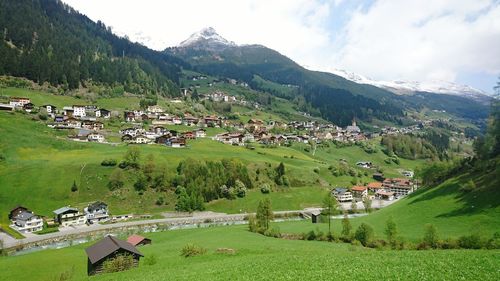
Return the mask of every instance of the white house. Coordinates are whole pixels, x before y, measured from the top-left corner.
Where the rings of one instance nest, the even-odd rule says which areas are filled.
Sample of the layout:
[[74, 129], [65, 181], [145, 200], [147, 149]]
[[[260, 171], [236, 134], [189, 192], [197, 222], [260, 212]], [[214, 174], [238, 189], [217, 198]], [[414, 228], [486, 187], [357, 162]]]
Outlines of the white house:
[[154, 106], [148, 106], [147, 111], [149, 113], [156, 114], [163, 113], [164, 111], [161, 107], [157, 105], [152, 105]]
[[334, 195], [339, 203], [340, 202], [352, 201], [353, 199], [352, 193], [347, 190], [349, 189], [343, 188], [334, 188], [336, 189], [332, 190], [332, 195]]
[[206, 137], [206, 130], [202, 129], [197, 129], [199, 130], [195, 130], [195, 134], [196, 138], [202, 138]]
[[14, 223], [11, 228], [13, 228], [19, 232], [23, 233], [27, 233], [39, 231], [43, 229], [43, 221], [41, 217], [32, 213], [33, 212], [26, 211], [22, 211], [14, 218], [13, 219]]
[[76, 117], [85, 117], [86, 115], [86, 106], [80, 105], [73, 105], [73, 116]]
[[87, 140], [90, 142], [97, 142], [101, 143], [105, 142], [105, 139], [103, 135], [95, 132], [94, 132], [87, 135]]
[[55, 215], [54, 219], [60, 226], [64, 227], [73, 226], [84, 225], [86, 222], [86, 216], [82, 213], [76, 208], [72, 208], [68, 206], [57, 209], [58, 210], [52, 211]]
[[103, 109], [98, 109], [96, 110], [95, 111], [95, 117], [100, 118], [109, 119], [111, 116], [111, 112], [109, 110]]
[[44, 108], [48, 114], [51, 114], [56, 113], [56, 106], [48, 104], [41, 106], [41, 108]]
[[148, 138], [144, 135], [138, 135], [133, 138], [132, 142], [138, 144], [147, 144], [151, 142], [151, 139]]
[[108, 220], [109, 219], [108, 208], [107, 204], [106, 204], [102, 202], [98, 201], [91, 204], [89, 204], [85, 209], [84, 207], [84, 212], [88, 222], [91, 224], [99, 222], [103, 222]]
[[353, 186], [351, 189], [352, 193], [355, 198], [366, 198], [364, 197], [368, 196], [368, 188], [364, 186]]
[[10, 106], [17, 107], [22, 107], [26, 104], [31, 103], [31, 100], [29, 98], [21, 97], [11, 97], [9, 103]]

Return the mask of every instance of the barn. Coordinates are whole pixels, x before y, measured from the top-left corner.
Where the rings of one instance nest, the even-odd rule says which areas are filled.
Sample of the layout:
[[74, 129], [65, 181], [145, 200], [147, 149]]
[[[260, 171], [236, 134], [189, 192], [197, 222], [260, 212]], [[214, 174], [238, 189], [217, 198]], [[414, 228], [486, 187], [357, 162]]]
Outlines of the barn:
[[152, 243], [151, 239], [139, 235], [135, 235], [135, 234], [129, 237], [128, 236], [127, 242], [133, 245], [134, 246], [138, 246], [150, 244]]
[[134, 262], [133, 266], [137, 266], [139, 262], [139, 259], [144, 256], [137, 250], [135, 246], [125, 241], [120, 240], [112, 236], [107, 236], [101, 240], [90, 247], [86, 248], [86, 252], [88, 257], [88, 275], [94, 275], [103, 272], [103, 264], [104, 262], [113, 258], [120, 254], [128, 254], [132, 255]]

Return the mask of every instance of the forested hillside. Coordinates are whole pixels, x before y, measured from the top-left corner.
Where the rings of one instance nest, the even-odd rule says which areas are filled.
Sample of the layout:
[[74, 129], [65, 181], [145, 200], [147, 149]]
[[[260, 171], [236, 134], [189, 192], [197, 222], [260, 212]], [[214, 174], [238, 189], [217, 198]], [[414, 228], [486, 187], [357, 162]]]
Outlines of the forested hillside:
[[73, 89], [93, 83], [110, 86], [122, 85], [124, 91], [136, 94], [159, 93], [165, 95], [178, 95], [179, 67], [183, 62], [166, 54], [159, 53], [115, 35], [101, 22], [96, 23], [58, 0], [21, 0], [17, 1], [0, 0], [0, 75], [9, 75], [27, 78], [42, 84], [46, 82], [55, 86], [60, 84], [64, 90]]

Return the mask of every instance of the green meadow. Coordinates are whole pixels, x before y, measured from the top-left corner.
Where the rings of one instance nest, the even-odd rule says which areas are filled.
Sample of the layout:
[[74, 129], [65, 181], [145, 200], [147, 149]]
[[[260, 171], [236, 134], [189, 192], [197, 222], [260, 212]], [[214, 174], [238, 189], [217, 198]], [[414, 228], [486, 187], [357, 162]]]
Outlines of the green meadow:
[[[147, 257], [156, 259], [156, 264], [147, 264], [143, 258], [139, 267], [123, 272], [97, 275], [88, 279], [86, 270], [87, 260], [84, 250], [90, 243], [54, 250], [47, 250], [18, 256], [0, 257], [0, 268], [9, 268], [2, 271], [2, 280], [25, 280], [34, 277], [39, 280], [195, 280], [363, 280], [499, 280], [500, 250], [472, 250], [396, 251], [368, 249], [343, 243], [339, 244], [326, 242], [289, 240], [266, 237], [259, 234], [249, 232], [246, 226], [217, 227], [185, 230], [174, 230], [158, 233], [144, 234], [153, 241], [151, 245], [143, 246], [138, 249]], [[189, 258], [182, 257], [179, 252], [189, 242], [207, 249], [206, 254]], [[218, 248], [227, 248], [235, 250], [235, 254], [217, 253]]]

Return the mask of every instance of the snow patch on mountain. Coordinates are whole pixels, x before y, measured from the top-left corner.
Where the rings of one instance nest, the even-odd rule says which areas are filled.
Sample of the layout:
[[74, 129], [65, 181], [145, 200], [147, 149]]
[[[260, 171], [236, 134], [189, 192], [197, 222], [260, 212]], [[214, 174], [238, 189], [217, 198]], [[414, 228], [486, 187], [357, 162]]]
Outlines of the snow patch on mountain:
[[434, 80], [422, 82], [416, 81], [378, 81], [355, 73], [340, 69], [333, 69], [331, 72], [348, 80], [361, 84], [367, 84], [388, 90], [397, 94], [410, 94], [416, 92], [427, 92], [431, 93], [455, 95], [472, 98], [484, 98], [490, 96], [485, 92], [469, 86], [441, 80]]
[[196, 45], [200, 43], [209, 43], [210, 45], [231, 46], [237, 46], [234, 42], [226, 39], [219, 35], [214, 28], [210, 27], [202, 29], [198, 32], [194, 33], [187, 39], [183, 41], [179, 44], [179, 47], [190, 47]]

